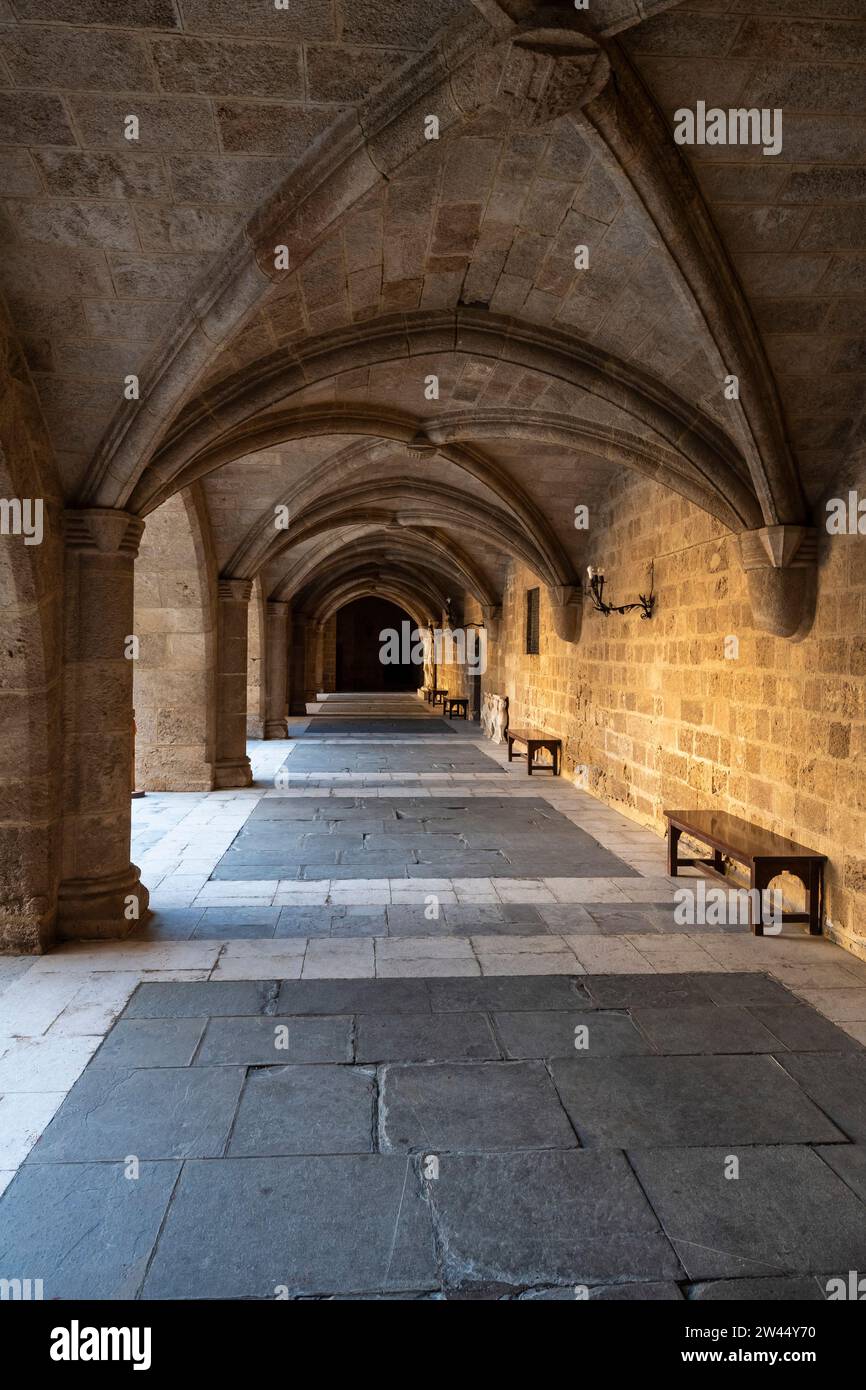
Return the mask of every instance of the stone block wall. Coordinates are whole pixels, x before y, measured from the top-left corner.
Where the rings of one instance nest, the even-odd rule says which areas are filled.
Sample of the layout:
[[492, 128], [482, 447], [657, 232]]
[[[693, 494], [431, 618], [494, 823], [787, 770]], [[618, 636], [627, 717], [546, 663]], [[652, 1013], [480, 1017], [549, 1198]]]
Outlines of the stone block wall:
[[663, 833], [663, 809], [714, 804], [829, 855], [827, 914], [831, 934], [866, 957], [866, 538], [821, 534], [817, 610], [811, 633], [800, 642], [774, 638], [754, 628], [735, 539], [708, 515], [651, 482], [631, 476], [614, 485], [602, 513], [591, 519], [591, 563], [605, 567], [609, 602], [629, 602], [648, 587], [648, 565], [654, 561], [656, 610], [650, 622], [636, 614], [602, 616], [586, 600], [581, 640], [573, 646], [555, 636], [546, 590], [541, 586], [541, 653], [527, 656], [524, 649], [525, 590], [539, 583], [527, 570], [513, 565], [507, 582], [499, 641], [492, 644], [484, 688], [509, 695], [511, 724], [530, 723], [564, 738], [564, 775], [584, 781], [589, 791], [634, 819]]

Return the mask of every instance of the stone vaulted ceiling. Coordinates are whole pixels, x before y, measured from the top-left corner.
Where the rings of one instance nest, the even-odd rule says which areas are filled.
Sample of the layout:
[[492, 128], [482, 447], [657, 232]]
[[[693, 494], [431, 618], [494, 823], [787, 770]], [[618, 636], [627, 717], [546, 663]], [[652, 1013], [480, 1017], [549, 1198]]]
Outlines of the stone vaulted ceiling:
[[[0, 0], [0, 179], [3, 191], [1, 285], [32, 377], [69, 503], [148, 510], [201, 477], [220, 571], [248, 578], [262, 570], [268, 592], [289, 597], [321, 570], [374, 567], [377, 553], [395, 567], [495, 600], [508, 557], [520, 556], [554, 588], [573, 585], [586, 558], [573, 507], [600, 503], [616, 469], [636, 468], [695, 501], [735, 531], [809, 521], [808, 505], [840, 480], [862, 437], [866, 325], [866, 74], [860, 0], [667, 0], [538, 5], [522, 0], [288, 0], [287, 10], [254, 0]], [[675, 110], [699, 101], [783, 109], [783, 151], [770, 158], [751, 148], [678, 148], [672, 138]], [[290, 507], [290, 531], [274, 533], [275, 505]], [[724, 398], [727, 374], [739, 375], [740, 400]], [[140, 378], [140, 400], [123, 400], [128, 375]], [[439, 139], [424, 138], [429, 115], [440, 121]], [[138, 117], [137, 141], [125, 138], [128, 116]]]
[[864, 443], [862, 433], [852, 434], [866, 402], [866, 14], [862, 0], [829, 0], [807, 5], [795, 0], [710, 0], [655, 17], [623, 37], [625, 45], [671, 126], [675, 109], [703, 100], [710, 106], [776, 108], [783, 110], [783, 145], [780, 155], [765, 159], [756, 148], [707, 146], [683, 148], [748, 298], [780, 390], [789, 431], [809, 492], [820, 495], [843, 449]]

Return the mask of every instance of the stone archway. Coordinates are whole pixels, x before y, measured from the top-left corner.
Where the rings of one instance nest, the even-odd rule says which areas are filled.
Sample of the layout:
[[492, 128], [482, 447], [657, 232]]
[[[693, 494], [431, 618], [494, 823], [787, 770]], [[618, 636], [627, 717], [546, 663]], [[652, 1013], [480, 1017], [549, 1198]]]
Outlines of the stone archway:
[[[348, 692], [393, 692], [415, 690], [421, 682], [419, 668], [405, 655], [401, 638], [404, 630], [411, 633], [416, 626], [407, 611], [390, 600], [377, 595], [368, 595], [349, 601], [336, 611], [336, 690]], [[386, 640], [391, 632], [397, 635], [395, 645]], [[380, 653], [385, 644], [389, 660], [385, 661]], [[396, 645], [394, 659], [390, 660], [390, 647]]]
[[139, 655], [135, 663], [133, 693], [136, 724], [136, 785], [143, 790], [210, 790], [213, 785], [214, 740], [215, 604], [216, 565], [211, 550], [201, 494], [194, 488], [177, 495], [149, 516], [135, 566], [135, 606], [134, 631], [139, 643]]

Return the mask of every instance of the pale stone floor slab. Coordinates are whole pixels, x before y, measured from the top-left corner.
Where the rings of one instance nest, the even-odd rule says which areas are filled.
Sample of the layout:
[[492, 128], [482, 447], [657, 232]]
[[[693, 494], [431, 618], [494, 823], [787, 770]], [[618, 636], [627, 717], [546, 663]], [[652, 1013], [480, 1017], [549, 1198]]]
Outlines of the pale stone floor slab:
[[[35, 1089], [4, 1098], [20, 1147], [37, 1130], [30, 1152], [0, 1151], [0, 1272], [31, 1269], [53, 1299], [271, 1299], [284, 1287], [291, 1298], [573, 1299], [580, 1287], [597, 1299], [822, 1299], [829, 1279], [866, 1264], [866, 1050], [765, 974], [705, 973], [232, 981], [141, 983], [63, 1101]], [[47, 1053], [31, 1063], [36, 1083], [44, 1076]]]

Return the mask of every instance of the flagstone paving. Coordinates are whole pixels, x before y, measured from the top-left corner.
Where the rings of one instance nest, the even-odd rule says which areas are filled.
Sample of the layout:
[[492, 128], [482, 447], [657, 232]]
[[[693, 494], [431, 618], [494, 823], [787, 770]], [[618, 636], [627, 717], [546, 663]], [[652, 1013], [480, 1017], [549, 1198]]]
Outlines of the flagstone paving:
[[674, 975], [158, 982], [141, 984], [0, 1199], [0, 1271], [33, 1270], [49, 1298], [367, 1298], [616, 1299], [821, 1299], [829, 1280], [866, 1264], [866, 1149], [861, 1121], [866, 1051], [765, 974]]
[[211, 874], [211, 880], [303, 880], [379, 878], [515, 878], [560, 875], [594, 878], [638, 876], [637, 872], [540, 798], [517, 800], [491, 797], [433, 802], [418, 798], [359, 797], [348, 803], [314, 799], [260, 800]]
[[0, 1214], [0, 1278], [31, 1270], [52, 1298], [344, 1298], [671, 1299], [823, 1299], [827, 1282], [866, 1262], [866, 962], [796, 927], [755, 939], [744, 922], [695, 922], [674, 901], [683, 888], [696, 904], [702, 878], [668, 879], [662, 840], [561, 778], [531, 778], [469, 724], [450, 725], [423, 706], [412, 719], [293, 719], [291, 738], [250, 744], [255, 785], [229, 792], [149, 795], [133, 803], [136, 859], [151, 890], [152, 916], [123, 941], [60, 943], [49, 955], [0, 961]]

